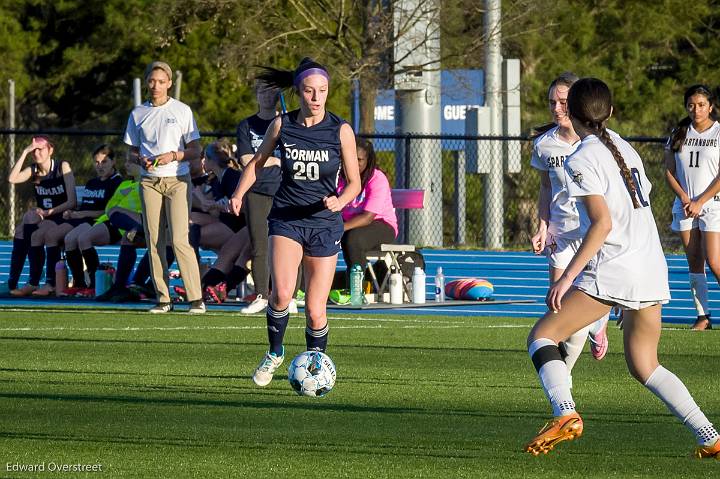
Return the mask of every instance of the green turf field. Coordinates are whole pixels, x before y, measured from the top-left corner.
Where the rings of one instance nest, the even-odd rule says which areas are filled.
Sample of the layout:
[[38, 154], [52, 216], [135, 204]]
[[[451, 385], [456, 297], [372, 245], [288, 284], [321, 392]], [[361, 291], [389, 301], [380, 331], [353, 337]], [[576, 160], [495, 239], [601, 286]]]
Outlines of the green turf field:
[[[434, 477], [577, 477], [720, 477], [720, 462], [690, 459], [694, 438], [655, 397], [628, 377], [621, 352], [620, 331], [611, 325], [609, 355], [600, 363], [585, 353], [574, 370], [575, 399], [585, 422], [585, 434], [580, 440], [559, 445], [549, 456], [535, 457], [520, 451], [550, 414], [524, 346], [531, 320], [484, 318], [346, 316], [332, 319], [329, 352], [338, 369], [338, 383], [328, 397], [315, 399], [296, 396], [287, 383], [285, 365], [269, 388], [256, 388], [249, 379], [266, 346], [264, 318], [211, 314], [199, 317], [175, 314], [160, 317], [128, 312], [0, 312], [0, 477], [69, 477], [206, 478], [359, 477], [363, 478]], [[720, 423], [720, 333], [670, 329], [663, 332], [660, 360], [683, 379], [709, 417]], [[295, 317], [286, 335], [288, 357], [304, 350], [303, 321]], [[102, 472], [84, 474], [48, 472], [52, 464], [80, 464], [102, 464]], [[15, 464], [45, 464], [46, 473], [7, 471]]]

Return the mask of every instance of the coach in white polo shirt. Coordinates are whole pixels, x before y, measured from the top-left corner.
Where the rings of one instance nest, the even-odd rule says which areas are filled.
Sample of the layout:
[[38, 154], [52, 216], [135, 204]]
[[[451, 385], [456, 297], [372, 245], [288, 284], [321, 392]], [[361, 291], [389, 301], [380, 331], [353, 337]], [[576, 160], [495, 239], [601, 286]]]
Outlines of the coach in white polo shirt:
[[205, 306], [202, 301], [198, 263], [188, 238], [191, 190], [190, 162], [199, 159], [201, 151], [199, 141], [200, 135], [190, 107], [168, 95], [172, 82], [172, 70], [167, 63], [156, 61], [149, 64], [144, 75], [151, 99], [131, 110], [123, 141], [130, 146], [129, 161], [135, 161], [142, 166], [141, 195], [143, 217], [151, 271], [158, 302], [149, 312], [164, 313], [173, 310], [168, 283], [168, 267], [165, 254], [167, 240], [166, 231], [170, 232], [172, 244], [189, 301], [191, 313], [205, 313]]

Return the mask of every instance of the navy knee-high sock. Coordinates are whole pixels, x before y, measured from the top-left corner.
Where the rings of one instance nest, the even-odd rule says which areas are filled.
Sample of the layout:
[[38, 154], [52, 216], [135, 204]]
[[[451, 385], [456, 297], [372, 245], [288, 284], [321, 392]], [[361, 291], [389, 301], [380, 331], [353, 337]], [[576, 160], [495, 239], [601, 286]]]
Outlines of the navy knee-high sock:
[[46, 246], [46, 283], [54, 287], [55, 285], [55, 271], [56, 263], [60, 262], [61, 256], [61, 250], [60, 246]]
[[175, 256], [173, 248], [170, 246], [166, 246], [166, 259], [168, 267], [169, 267], [173, 264], [175, 260]]
[[[134, 285], [145, 286], [150, 279], [149, 254], [146, 252], [139, 262], [134, 274], [132, 282]], [[168, 266], [171, 266], [175, 258], [172, 247], [168, 246], [166, 248], [166, 259]]]
[[29, 252], [29, 278], [28, 283], [34, 286], [38, 286], [40, 282], [45, 261], [45, 248], [42, 246], [31, 246]]
[[11, 255], [10, 268], [8, 279], [8, 286], [10, 290], [17, 289], [19, 279], [23, 269], [27, 257], [30, 244], [29, 239], [13, 238], [13, 247]]
[[201, 230], [202, 226], [197, 224], [191, 224], [189, 228], [189, 242], [195, 251], [198, 258], [200, 258], [199, 254], [201, 235]]
[[314, 350], [316, 351], [325, 352], [327, 346], [329, 330], [329, 326], [327, 322], [323, 328], [316, 330], [307, 326], [305, 332], [307, 350], [310, 351]]
[[149, 263], [149, 254], [146, 252], [139, 262], [134, 274], [133, 277], [132, 283], [136, 285], [142, 286], [146, 283], [150, 276]]
[[136, 247], [131, 245], [121, 245], [117, 263], [117, 267], [114, 281], [114, 285], [118, 287], [125, 287], [133, 270], [137, 258]]
[[283, 356], [283, 341], [285, 330], [286, 330], [289, 318], [289, 312], [288, 308], [282, 311], [275, 311], [269, 304], [266, 311], [268, 338], [269, 340], [269, 352], [279, 356]]
[[90, 282], [89, 287], [91, 289], [95, 287], [95, 272], [97, 271], [99, 264], [99, 258], [97, 252], [94, 247], [92, 247], [81, 251], [82, 256], [85, 262], [85, 265], [88, 272]]
[[228, 291], [235, 289], [240, 283], [246, 279], [249, 273], [246, 269], [240, 266], [234, 265], [230, 272], [227, 276], [226, 286]]
[[30, 241], [33, 233], [39, 228], [38, 224], [24, 224], [23, 227], [23, 235], [26, 240], [27, 240], [28, 244], [29, 245], [30, 245]]
[[79, 288], [86, 289], [86, 284], [83, 263], [83, 258], [79, 249], [73, 249], [75, 250], [66, 251], [66, 259], [68, 267], [72, 275], [74, 288]]

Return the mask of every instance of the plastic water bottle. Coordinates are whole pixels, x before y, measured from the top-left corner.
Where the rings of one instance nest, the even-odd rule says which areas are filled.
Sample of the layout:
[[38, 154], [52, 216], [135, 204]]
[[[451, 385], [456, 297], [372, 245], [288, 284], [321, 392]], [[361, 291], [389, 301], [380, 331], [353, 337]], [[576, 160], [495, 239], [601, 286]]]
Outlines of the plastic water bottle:
[[64, 259], [62, 259], [55, 264], [55, 284], [56, 292], [63, 293], [67, 289], [68, 285], [68, 273], [66, 265]]
[[425, 290], [426, 286], [426, 275], [424, 271], [419, 266], [414, 268], [412, 283], [413, 299], [413, 303], [418, 304], [424, 304], [426, 301], [426, 294]]
[[113, 279], [114, 269], [110, 268], [106, 265], [102, 264], [98, 268], [95, 273], [95, 295], [96, 297], [104, 293], [109, 290], [112, 285]]
[[435, 279], [435, 302], [445, 302], [445, 278], [443, 272], [442, 267], [438, 267], [436, 272]]
[[357, 263], [352, 266], [350, 276], [350, 304], [352, 305], [359, 306], [363, 304], [364, 295], [363, 286], [363, 282], [364, 274], [361, 265]]
[[243, 301], [244, 299], [247, 295], [247, 284], [246, 280], [243, 280], [237, 285], [236, 290], [236, 301]]
[[403, 304], [403, 286], [402, 275], [393, 264], [390, 269], [389, 285], [390, 299], [390, 304]]

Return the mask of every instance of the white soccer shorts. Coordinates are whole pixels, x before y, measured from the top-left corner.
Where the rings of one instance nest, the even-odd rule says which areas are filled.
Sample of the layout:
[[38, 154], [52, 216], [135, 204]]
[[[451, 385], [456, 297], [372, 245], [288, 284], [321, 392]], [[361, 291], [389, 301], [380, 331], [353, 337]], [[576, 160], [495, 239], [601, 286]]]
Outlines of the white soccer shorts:
[[566, 269], [580, 246], [581, 240], [577, 239], [566, 238], [548, 233], [546, 240], [545, 254], [551, 267], [558, 269]]

